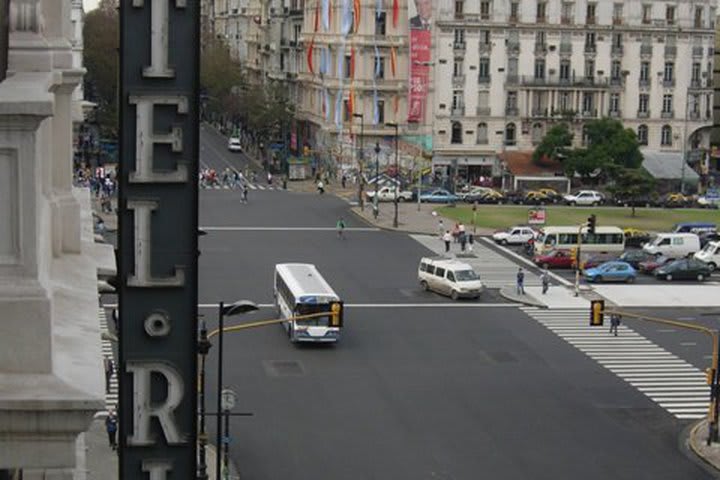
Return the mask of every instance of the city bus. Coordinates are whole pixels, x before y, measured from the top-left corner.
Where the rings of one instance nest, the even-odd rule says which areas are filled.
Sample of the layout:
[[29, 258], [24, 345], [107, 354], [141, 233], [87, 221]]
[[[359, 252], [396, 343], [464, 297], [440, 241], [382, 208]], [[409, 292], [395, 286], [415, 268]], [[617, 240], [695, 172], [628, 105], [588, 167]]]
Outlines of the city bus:
[[[625, 245], [625, 240], [622, 228], [611, 226], [597, 226], [593, 235], [585, 231], [582, 235], [582, 253], [611, 253], [616, 252], [619, 254], [623, 252]], [[554, 249], [569, 250], [577, 247], [578, 239], [578, 226], [552, 226], [544, 228], [542, 234], [535, 243], [535, 253], [539, 255]]]
[[[276, 264], [274, 278], [274, 294], [275, 304], [280, 318], [289, 319], [282, 324], [292, 342], [335, 342], [339, 341], [342, 324], [342, 301], [314, 265], [298, 263]], [[327, 312], [327, 315], [304, 320], [292, 320], [293, 317], [315, 314]]]

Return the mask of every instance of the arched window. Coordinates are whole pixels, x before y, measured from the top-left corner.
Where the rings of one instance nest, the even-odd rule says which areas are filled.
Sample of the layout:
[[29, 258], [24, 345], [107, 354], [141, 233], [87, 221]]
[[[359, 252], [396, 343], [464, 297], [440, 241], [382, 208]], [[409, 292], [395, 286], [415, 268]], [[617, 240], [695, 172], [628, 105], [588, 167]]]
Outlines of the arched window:
[[540, 123], [535, 123], [532, 127], [532, 143], [535, 145], [539, 144], [542, 140], [544, 133], [543, 125]]
[[644, 146], [648, 145], [648, 126], [643, 124], [638, 127], [637, 136], [639, 145], [644, 145]]
[[477, 126], [477, 144], [487, 144], [488, 142], [488, 128], [486, 123], [479, 123]]
[[453, 122], [452, 121], [451, 143], [454, 144], [460, 144], [463, 142], [462, 135], [462, 124], [457, 121]]
[[515, 145], [516, 143], [516, 128], [514, 123], [510, 123], [506, 125], [505, 132], [505, 141], [506, 145]]
[[672, 129], [669, 125], [665, 125], [662, 127], [661, 134], [661, 145], [664, 146], [671, 146], [672, 144]]

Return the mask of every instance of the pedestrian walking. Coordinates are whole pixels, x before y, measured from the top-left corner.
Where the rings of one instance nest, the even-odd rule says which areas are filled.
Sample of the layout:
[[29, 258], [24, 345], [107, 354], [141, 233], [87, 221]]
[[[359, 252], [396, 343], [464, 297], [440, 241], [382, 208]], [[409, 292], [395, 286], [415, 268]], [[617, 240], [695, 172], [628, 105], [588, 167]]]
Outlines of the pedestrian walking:
[[344, 237], [344, 230], [346, 226], [346, 225], [343, 218], [342, 217], [337, 221], [336, 225], [337, 233], [339, 239], [343, 239]]
[[546, 294], [549, 288], [549, 284], [550, 282], [549, 277], [549, 273], [547, 268], [545, 268], [542, 273], [541, 277], [542, 285], [542, 294]]
[[343, 172], [343, 174], [341, 178], [341, 184], [343, 189], [347, 188], [346, 187], [346, 184], [347, 180], [346, 176]]
[[111, 409], [108, 414], [105, 420], [105, 425], [108, 436], [109, 445], [113, 450], [117, 450], [117, 445], [116, 438], [118, 425], [118, 420], [114, 410]]
[[324, 184], [322, 180], [319, 180], [317, 183], [317, 189], [320, 195], [324, 194]]
[[516, 282], [517, 294], [521, 295], [525, 295], [524, 286], [524, 272], [522, 268], [519, 268], [516, 277]]
[[272, 173], [268, 172], [267, 177], [267, 183], [268, 185], [272, 185], [272, 182], [273, 178]]
[[614, 336], [618, 336], [618, 328], [621, 322], [621, 316], [618, 314], [613, 313], [610, 317], [611, 321], [610, 334], [614, 334]]
[[450, 246], [453, 239], [453, 237], [449, 230], [446, 230], [446, 231], [442, 237], [443, 242], [444, 240], [445, 246], [445, 251], [446, 253], [450, 251]]
[[242, 191], [242, 203], [247, 204], [248, 202], [248, 185], [243, 183], [241, 187]]
[[442, 239], [444, 234], [446, 231], [444, 224], [442, 219], [439, 219], [437, 229], [438, 227], [438, 236]]
[[468, 251], [471, 252], [473, 251], [474, 238], [474, 234], [470, 233], [469, 235], [468, 233]]
[[465, 252], [467, 243], [467, 237], [464, 231], [461, 231], [460, 235], [459, 236], [459, 240], [462, 252]]
[[103, 360], [104, 365], [106, 393], [110, 392], [111, 379], [114, 373], [114, 365], [112, 360], [109, 356], [105, 356]]

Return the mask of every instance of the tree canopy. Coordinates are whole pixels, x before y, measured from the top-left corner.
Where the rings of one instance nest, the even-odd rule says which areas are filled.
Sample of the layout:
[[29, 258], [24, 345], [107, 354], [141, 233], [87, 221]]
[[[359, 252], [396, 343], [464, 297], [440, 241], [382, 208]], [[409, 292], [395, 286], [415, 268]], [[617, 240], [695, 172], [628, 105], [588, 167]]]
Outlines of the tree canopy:
[[98, 104], [97, 117], [103, 135], [116, 138], [118, 129], [118, 118], [117, 99], [118, 77], [119, 19], [117, 8], [117, 0], [102, 0], [97, 9], [90, 11], [85, 17], [83, 32], [84, 50], [84, 65], [87, 70], [85, 78], [85, 87], [86, 97]]
[[615, 172], [615, 183], [607, 189], [616, 196], [625, 200], [632, 206], [632, 216], [635, 216], [635, 206], [642, 197], [650, 197], [654, 193], [656, 185], [656, 181], [647, 171], [642, 168], [627, 168], [621, 167]]
[[540, 163], [546, 159], [562, 158], [567, 155], [567, 149], [572, 146], [573, 135], [570, 131], [566, 123], [561, 123], [554, 126], [549, 130], [533, 153], [533, 162]]

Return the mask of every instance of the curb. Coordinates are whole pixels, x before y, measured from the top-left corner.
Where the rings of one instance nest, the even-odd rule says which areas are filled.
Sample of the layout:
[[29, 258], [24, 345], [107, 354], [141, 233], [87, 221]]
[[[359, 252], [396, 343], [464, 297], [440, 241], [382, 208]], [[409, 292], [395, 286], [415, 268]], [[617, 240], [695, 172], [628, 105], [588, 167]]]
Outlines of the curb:
[[523, 300], [507, 294], [504, 290], [509, 287], [504, 287], [499, 290], [499, 295], [508, 300], [518, 304], [546, 309], [548, 308], [546, 305], [536, 300]]
[[716, 474], [720, 473], [720, 465], [713, 462], [707, 457], [703, 455], [699, 448], [695, 444], [694, 439], [699, 429], [707, 424], [707, 419], [702, 419], [695, 424], [690, 430], [690, 432], [687, 438], [687, 444], [692, 452], [696, 457], [696, 458], [702, 462], [702, 464], [712, 469]]
[[[526, 265], [542, 271], [542, 268], [525, 258], [504, 246], [498, 244], [486, 237], [481, 237], [482, 241], [493, 247], [497, 248], [501, 250], [505, 253], [520, 261]], [[564, 278], [548, 269], [548, 273], [550, 277], [554, 279], [559, 283], [564, 286], [572, 286], [573, 284]]]
[[431, 235], [426, 232], [411, 230], [405, 230], [398, 228], [380, 225], [375, 223], [371, 220], [362, 215], [359, 211], [359, 207], [353, 206], [350, 210], [353, 214], [366, 224], [384, 231], [396, 232], [409, 234], [416, 235]]

